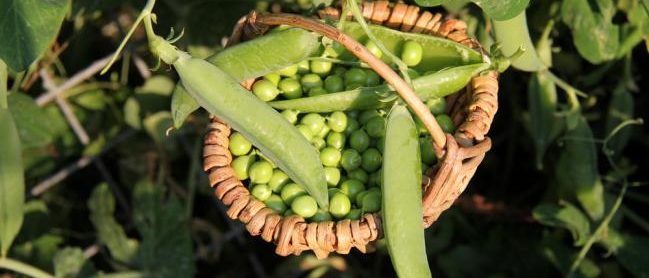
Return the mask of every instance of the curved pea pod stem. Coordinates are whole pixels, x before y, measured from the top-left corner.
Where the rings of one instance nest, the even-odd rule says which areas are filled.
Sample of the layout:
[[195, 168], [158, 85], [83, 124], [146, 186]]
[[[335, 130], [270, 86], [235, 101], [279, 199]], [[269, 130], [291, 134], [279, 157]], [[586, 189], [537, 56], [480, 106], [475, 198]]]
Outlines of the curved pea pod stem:
[[[387, 85], [382, 85], [322, 95], [310, 97], [270, 102], [269, 104], [274, 108], [282, 110], [290, 109], [302, 112], [319, 112], [317, 113], [364, 109], [374, 109], [387, 107], [395, 101], [399, 97], [395, 94], [389, 93], [393, 90]], [[424, 100], [432, 98], [440, 98], [456, 92], [465, 87], [470, 81], [472, 77], [489, 68], [491, 66], [486, 63], [475, 64], [455, 67], [438, 71], [434, 73], [417, 78], [413, 80], [413, 85], [415, 92], [420, 99]]]
[[[419, 43], [424, 50], [421, 62], [412, 68], [420, 72], [435, 71], [450, 67], [472, 64], [483, 62], [483, 58], [479, 52], [475, 50], [453, 41], [435, 36], [397, 31], [386, 27], [374, 25], [369, 25], [368, 27], [377, 39], [392, 53], [401, 53], [403, 45], [406, 41], [413, 41]], [[366, 40], [366, 35], [361, 26], [355, 22], [345, 22], [343, 29], [344, 32], [355, 39], [362, 42]], [[386, 63], [390, 62], [388, 56], [381, 57]]]
[[234, 79], [224, 71], [204, 60], [191, 57], [186, 53], [178, 51], [178, 58], [172, 62], [187, 92], [203, 107], [211, 113], [217, 115], [225, 122], [244, 135], [252, 144], [263, 152], [270, 160], [287, 173], [294, 181], [303, 186], [308, 193], [313, 196], [321, 207], [328, 208], [327, 186], [323, 167], [320, 162], [318, 152], [301, 134], [298, 130], [287, 121], [277, 112], [246, 90]]
[[23, 221], [24, 185], [23, 167], [20, 141], [13, 117], [8, 109], [4, 108], [0, 108], [0, 257], [6, 256], [8, 250], [19, 231]]
[[523, 10], [520, 14], [508, 20], [500, 21], [494, 20], [493, 24], [497, 42], [502, 46], [502, 53], [506, 56], [511, 56], [521, 49], [525, 51], [522, 54], [512, 59], [510, 64], [515, 68], [524, 71], [532, 72], [542, 70], [547, 68], [538, 55], [530, 37], [528, 29], [525, 11]]
[[426, 254], [424, 231], [422, 226], [423, 216], [421, 180], [421, 171], [420, 150], [416, 125], [405, 106], [398, 104], [392, 108], [387, 118], [382, 174], [382, 202], [383, 226], [392, 263], [399, 277], [431, 277]]
[[[296, 27], [290, 29], [272, 32], [262, 37], [235, 45], [207, 58], [208, 62], [219, 67], [238, 82], [265, 75], [297, 63], [311, 56], [320, 49], [320, 43], [316, 34]], [[188, 96], [186, 91], [179, 82], [174, 90], [171, 107], [175, 127], [179, 128], [189, 114], [196, 110], [199, 106], [192, 98]]]
[[599, 176], [597, 156], [594, 138], [591, 129], [586, 120], [583, 116], [579, 115], [576, 127], [573, 129], [568, 129], [565, 135], [564, 143], [564, 147], [559, 157], [555, 170], [556, 175], [561, 197], [567, 199], [572, 198], [576, 198], [592, 220], [598, 221], [603, 217], [604, 211], [604, 190], [602, 182]]

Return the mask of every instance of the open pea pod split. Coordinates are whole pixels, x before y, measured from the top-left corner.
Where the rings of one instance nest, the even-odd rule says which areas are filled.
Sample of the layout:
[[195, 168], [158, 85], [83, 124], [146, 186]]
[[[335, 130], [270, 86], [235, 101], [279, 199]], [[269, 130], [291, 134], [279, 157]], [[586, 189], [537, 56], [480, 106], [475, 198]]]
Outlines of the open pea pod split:
[[[230, 47], [205, 59], [210, 63], [220, 68], [237, 81], [241, 81], [261, 76], [281, 69], [297, 63], [315, 54], [320, 48], [319, 37], [313, 33], [302, 29], [292, 28], [285, 30], [272, 32], [262, 37]], [[179, 82], [174, 90], [172, 97], [172, 113], [175, 127], [179, 128], [189, 114], [196, 110], [199, 106], [187, 93], [184, 87]]]
[[[276, 109], [283, 110], [289, 109], [301, 112], [316, 112], [321, 113], [339, 111], [373, 109], [388, 107], [397, 99], [397, 95], [390, 92], [394, 91], [387, 84], [373, 87], [359, 88], [352, 90], [310, 97], [270, 102], [269, 105]], [[446, 69], [414, 79], [413, 86], [416, 94], [423, 100], [443, 97], [456, 92], [466, 86], [470, 81], [472, 77], [489, 68], [491, 66], [486, 63], [475, 64], [455, 67]]]
[[386, 240], [392, 263], [399, 277], [431, 277], [426, 254], [424, 232], [422, 225], [423, 217], [421, 178], [421, 163], [417, 127], [407, 109], [404, 105], [398, 104], [392, 108], [387, 118], [384, 152], [384, 159], [382, 171], [383, 225]]

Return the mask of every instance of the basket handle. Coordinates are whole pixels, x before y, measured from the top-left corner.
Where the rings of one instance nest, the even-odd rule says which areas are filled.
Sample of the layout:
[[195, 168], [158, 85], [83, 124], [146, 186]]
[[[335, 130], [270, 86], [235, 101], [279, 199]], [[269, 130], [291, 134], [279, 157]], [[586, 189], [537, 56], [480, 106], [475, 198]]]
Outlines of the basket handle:
[[[280, 25], [288, 25], [301, 28], [321, 34], [339, 43], [361, 60], [367, 64], [393, 87], [407, 104], [423, 122], [426, 128], [431, 135], [434, 144], [437, 150], [444, 150], [446, 145], [446, 135], [428, 108], [416, 95], [412, 89], [399, 75], [380, 59], [376, 57], [360, 43], [348, 35], [333, 27], [316, 20], [297, 15], [281, 13], [271, 14], [252, 11], [248, 16], [248, 23], [253, 25], [265, 25], [269, 26]], [[443, 156], [439, 152], [437, 156]]]

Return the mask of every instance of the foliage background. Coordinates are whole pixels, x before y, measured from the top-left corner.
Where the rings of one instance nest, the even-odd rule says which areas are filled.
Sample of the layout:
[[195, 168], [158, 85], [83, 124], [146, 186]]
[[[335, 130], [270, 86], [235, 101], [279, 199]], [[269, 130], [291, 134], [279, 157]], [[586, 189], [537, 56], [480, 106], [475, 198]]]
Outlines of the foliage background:
[[[51, 1], [69, 5], [61, 28], [53, 43], [45, 42], [46, 50], [9, 97], [9, 106], [16, 119], [21, 138], [27, 190], [24, 224], [8, 256], [62, 277], [83, 277], [100, 274], [145, 275], [156, 277], [311, 277], [394, 277], [387, 250], [380, 242], [375, 253], [334, 256], [319, 262], [310, 254], [285, 258], [276, 256], [271, 245], [248, 235], [243, 225], [226, 217], [224, 206], [213, 197], [200, 164], [201, 136], [205, 131], [208, 116], [203, 112], [193, 114], [182, 128], [164, 136], [172, 121], [168, 106], [176, 75], [166, 67], [151, 71], [156, 62], [147, 52], [142, 29], [137, 32], [125, 55], [107, 75], [92, 75], [64, 91], [58, 101], [45, 101], [44, 95], [113, 51], [134, 20], [144, 1], [110, 0]], [[490, 134], [494, 144], [463, 197], [426, 233], [428, 257], [435, 277], [466, 277], [553, 276], [569, 274], [571, 263], [579, 262], [573, 276], [596, 277], [649, 277], [649, 220], [646, 215], [648, 206], [649, 132], [634, 119], [647, 119], [646, 68], [648, 60], [649, 10], [638, 0], [531, 1], [527, 10], [529, 30], [542, 58], [560, 80], [549, 78], [547, 73], [527, 73], [511, 68], [501, 76], [500, 109]], [[158, 17], [157, 30], [186, 30], [178, 45], [203, 58], [218, 50], [223, 37], [228, 35], [237, 19], [254, 8], [263, 8], [270, 3], [238, 0], [191, 1], [159, 0], [155, 10]], [[467, 1], [430, 1], [449, 3], [431, 8], [465, 20], [471, 33], [487, 47], [494, 42], [492, 25], [478, 6]], [[539, 110], [532, 98], [556, 90], [556, 106]], [[310, 1], [280, 1], [287, 9], [308, 14]], [[572, 87], [584, 92], [576, 104], [570, 97], [575, 92]], [[628, 119], [631, 124], [614, 133], [614, 128]], [[10, 86], [22, 76], [11, 71]], [[621, 206], [613, 211], [615, 199], [624, 196]], [[73, 129], [75, 117], [83, 131]], [[2, 0], [0, 7], [14, 2]], [[580, 194], [584, 188], [593, 194]]]

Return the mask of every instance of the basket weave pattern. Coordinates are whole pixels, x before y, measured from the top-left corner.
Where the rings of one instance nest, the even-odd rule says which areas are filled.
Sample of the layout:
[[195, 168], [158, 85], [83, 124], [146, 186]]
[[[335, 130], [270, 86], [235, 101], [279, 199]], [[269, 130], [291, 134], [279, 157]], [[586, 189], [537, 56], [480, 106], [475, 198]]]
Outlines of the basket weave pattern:
[[[326, 258], [331, 251], [347, 255], [353, 246], [362, 252], [367, 252], [373, 248], [372, 242], [382, 237], [381, 219], [379, 214], [364, 214], [360, 220], [346, 220], [308, 223], [300, 216], [282, 216], [251, 196], [250, 192], [236, 176], [231, 166], [232, 156], [228, 148], [231, 128], [214, 117], [204, 141], [204, 170], [208, 173], [210, 184], [215, 190], [215, 194], [228, 208], [227, 215], [233, 219], [239, 219], [252, 236], [261, 236], [263, 240], [277, 244], [276, 253], [282, 256], [293, 254], [297, 255], [306, 250], [313, 250], [317, 258]], [[466, 187], [491, 145], [490, 139], [486, 136], [498, 107], [497, 98], [498, 84], [496, 71], [473, 78], [469, 86], [457, 93], [447, 97], [448, 106], [447, 111], [458, 128], [455, 135], [446, 134], [446, 143], [444, 148], [435, 150], [440, 159], [436, 166], [427, 170], [422, 180], [424, 213], [423, 226], [428, 227], [436, 220], [443, 211], [449, 208]], [[404, 31], [428, 34], [446, 38], [482, 51], [479, 44], [466, 34], [466, 23], [456, 20], [442, 20], [442, 16], [425, 11], [421, 14], [418, 7], [399, 3], [392, 6], [386, 1], [363, 3], [363, 15], [374, 24], [380, 24]], [[338, 18], [341, 10], [329, 7], [320, 11], [319, 16]], [[241, 36], [235, 27], [234, 37], [238, 40]]]

